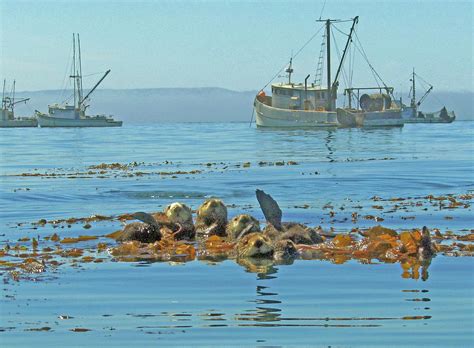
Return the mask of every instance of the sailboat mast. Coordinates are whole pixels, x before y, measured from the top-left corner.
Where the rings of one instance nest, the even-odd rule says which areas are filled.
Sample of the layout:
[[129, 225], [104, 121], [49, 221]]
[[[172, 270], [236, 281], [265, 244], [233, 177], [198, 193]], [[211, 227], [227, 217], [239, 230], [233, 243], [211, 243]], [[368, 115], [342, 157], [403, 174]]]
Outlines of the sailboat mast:
[[327, 51], [327, 87], [329, 96], [328, 97], [328, 111], [332, 111], [332, 101], [331, 80], [331, 49], [330, 45], [331, 41], [330, 37], [330, 32], [331, 20], [327, 18], [326, 23], [326, 39], [327, 47], [326, 45]]
[[75, 78], [76, 64], [76, 59], [75, 52], [76, 54], [75, 41], [75, 35], [73, 32], [73, 62], [71, 78], [73, 78], [74, 98], [74, 107], [76, 107], [76, 82]]
[[12, 98], [11, 107], [11, 111], [14, 112], [15, 98], [15, 94], [16, 80], [13, 81]]
[[78, 52], [79, 65], [78, 80], [78, 87], [79, 91], [78, 93], [79, 99], [78, 104], [79, 106], [82, 102], [83, 91], [82, 76], [82, 67], [81, 52], [80, 39], [79, 34], [77, 34]]

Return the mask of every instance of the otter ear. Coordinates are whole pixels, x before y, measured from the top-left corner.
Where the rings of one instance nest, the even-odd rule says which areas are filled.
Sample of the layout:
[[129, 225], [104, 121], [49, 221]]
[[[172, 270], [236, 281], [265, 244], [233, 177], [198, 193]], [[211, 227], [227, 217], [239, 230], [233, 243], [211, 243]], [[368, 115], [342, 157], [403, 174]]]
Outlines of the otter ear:
[[242, 231], [237, 237], [236, 239], [238, 242], [241, 238], [249, 233], [253, 227], [253, 225], [250, 225], [248, 226], [243, 230]]
[[281, 224], [282, 216], [282, 212], [276, 201], [268, 194], [261, 190], [257, 189], [256, 192], [256, 196], [262, 211], [267, 221], [273, 225], [276, 229], [281, 230], [282, 228]]
[[131, 215], [136, 219], [153, 226], [159, 229], [161, 227], [152, 215], [149, 214], [144, 212], [137, 212]]

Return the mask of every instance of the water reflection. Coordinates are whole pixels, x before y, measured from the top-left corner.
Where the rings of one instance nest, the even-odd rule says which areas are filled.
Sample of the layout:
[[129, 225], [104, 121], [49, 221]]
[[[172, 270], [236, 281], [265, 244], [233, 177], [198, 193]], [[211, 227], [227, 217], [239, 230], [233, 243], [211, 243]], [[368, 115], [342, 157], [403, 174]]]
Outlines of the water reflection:
[[[266, 260], [251, 258], [238, 260], [238, 263], [245, 268], [247, 272], [255, 273], [257, 282], [255, 298], [247, 302], [256, 304], [254, 308], [244, 310], [234, 316], [234, 320], [238, 322], [236, 326], [250, 327], [248, 326], [263, 327], [332, 327], [347, 328], [362, 327], [366, 328], [373, 327], [381, 327], [385, 321], [414, 320], [430, 320], [432, 316], [424, 315], [385, 316], [367, 317], [346, 316], [323, 317], [311, 316], [309, 310], [310, 306], [303, 312], [304, 316], [285, 316], [283, 308], [287, 307], [280, 298], [286, 298], [271, 288], [272, 280], [278, 279], [278, 274], [279, 266], [270, 260]], [[430, 302], [431, 298], [427, 297], [429, 290], [407, 289], [403, 289], [402, 293], [422, 293], [423, 297], [407, 298], [403, 298], [402, 301], [417, 302]], [[427, 279], [427, 269], [432, 260], [429, 260], [418, 265], [422, 268], [422, 278]], [[418, 279], [414, 274], [418, 268], [413, 264], [408, 272], [409, 278]], [[429, 307], [420, 308], [415, 306], [414, 310], [429, 310]], [[318, 301], [321, 305], [328, 300], [322, 298]], [[347, 311], [352, 312], [351, 306], [348, 306]], [[350, 296], [348, 296], [348, 301], [350, 304]], [[389, 297], [396, 298], [393, 294]], [[368, 302], [367, 306], [371, 306]], [[357, 303], [356, 299], [353, 300]]]

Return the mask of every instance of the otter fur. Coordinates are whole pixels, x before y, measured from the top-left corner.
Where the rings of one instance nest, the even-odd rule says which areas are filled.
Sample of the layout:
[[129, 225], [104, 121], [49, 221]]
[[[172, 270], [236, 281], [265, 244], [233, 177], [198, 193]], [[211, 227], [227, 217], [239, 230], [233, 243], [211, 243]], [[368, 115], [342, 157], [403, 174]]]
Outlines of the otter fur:
[[117, 240], [122, 242], [136, 240], [145, 243], [153, 243], [161, 240], [162, 236], [160, 230], [161, 226], [152, 216], [146, 213], [142, 212], [138, 212], [131, 215], [136, 219], [143, 222], [134, 222], [127, 224], [123, 230], [122, 234]]
[[246, 234], [254, 232], [260, 232], [260, 225], [257, 219], [247, 214], [240, 214], [231, 219], [227, 225], [226, 230], [227, 240], [232, 241], [244, 236]]
[[212, 235], [225, 236], [227, 221], [227, 209], [223, 202], [218, 199], [213, 198], [207, 200], [199, 207], [197, 211], [196, 226], [196, 232], [201, 235], [205, 235], [209, 236]]
[[175, 239], [179, 240], [186, 239], [190, 240], [195, 238], [195, 229], [193, 221], [192, 212], [191, 208], [182, 203], [176, 202], [167, 206], [164, 210], [164, 212], [168, 220], [172, 223], [180, 226], [181, 227], [178, 233], [175, 234]]

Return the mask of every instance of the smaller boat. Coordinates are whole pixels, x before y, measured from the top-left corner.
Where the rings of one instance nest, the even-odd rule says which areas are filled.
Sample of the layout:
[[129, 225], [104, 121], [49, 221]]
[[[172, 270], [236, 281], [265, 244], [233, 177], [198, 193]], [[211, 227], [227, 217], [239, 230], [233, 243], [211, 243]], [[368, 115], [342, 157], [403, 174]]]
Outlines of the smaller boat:
[[[411, 89], [409, 93], [411, 97], [410, 106], [404, 105], [400, 99], [400, 103], [402, 110], [402, 117], [405, 123], [451, 123], [455, 120], [456, 116], [454, 111], [448, 111], [444, 105], [441, 110], [434, 112], [423, 112], [418, 110], [419, 107], [433, 89], [433, 86], [428, 83], [422, 79], [419, 75], [415, 74], [415, 70], [413, 68], [412, 76], [410, 80], [412, 83]], [[426, 83], [429, 87], [425, 92], [423, 96], [416, 102], [416, 81], [415, 77], [417, 77]]]
[[[348, 95], [349, 103], [349, 108], [336, 108], [338, 122], [344, 127], [403, 127], [404, 124], [401, 113], [401, 108], [397, 104], [392, 101], [393, 87], [384, 87], [386, 93], [382, 93], [382, 88], [378, 87], [370, 87], [368, 88], [350, 88], [346, 89], [344, 94]], [[359, 99], [360, 90], [374, 90], [378, 89], [379, 93], [368, 94], [364, 93]], [[357, 93], [357, 108], [352, 108], [352, 99]]]
[[14, 108], [16, 104], [21, 103], [25, 103], [31, 98], [26, 98], [15, 100], [15, 80], [13, 83], [12, 91], [10, 96], [6, 96], [5, 88], [6, 86], [6, 80], [4, 80], [2, 98], [2, 103], [0, 111], [0, 128], [25, 127], [37, 127], [39, 122], [33, 117], [22, 117], [16, 118], [14, 115]]
[[82, 68], [80, 44], [79, 34], [77, 34], [77, 41], [78, 53], [76, 56], [76, 37], [73, 33], [73, 55], [72, 72], [69, 78], [73, 79], [74, 91], [73, 95], [74, 99], [74, 105], [62, 104], [54, 104], [48, 106], [48, 115], [36, 110], [36, 116], [40, 127], [118, 127], [122, 126], [122, 121], [114, 120], [111, 116], [101, 115], [94, 115], [92, 116], [86, 115], [86, 109], [90, 106], [86, 104], [89, 97], [111, 71], [107, 70], [103, 76], [87, 94], [85, 97], [83, 96], [82, 79]]

